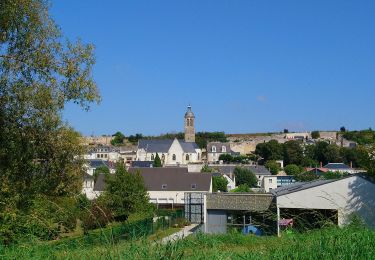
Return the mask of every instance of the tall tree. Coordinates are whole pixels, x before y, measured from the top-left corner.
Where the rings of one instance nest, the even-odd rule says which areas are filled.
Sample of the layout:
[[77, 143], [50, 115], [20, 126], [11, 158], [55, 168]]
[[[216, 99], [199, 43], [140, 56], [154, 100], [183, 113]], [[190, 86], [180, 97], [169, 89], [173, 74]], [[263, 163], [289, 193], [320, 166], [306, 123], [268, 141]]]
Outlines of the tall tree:
[[300, 165], [302, 161], [303, 157], [303, 151], [300, 143], [301, 142], [292, 140], [293, 141], [288, 141], [283, 145], [284, 161], [285, 165], [291, 164], [295, 164]]
[[[61, 120], [61, 113], [66, 102], [77, 103], [85, 109], [89, 109], [89, 104], [100, 99], [96, 85], [92, 78], [92, 67], [94, 63], [93, 46], [84, 44], [80, 41], [73, 43], [65, 40], [59, 28], [49, 16], [49, 2], [42, 0], [1, 0], [0, 5], [0, 146], [0, 212], [10, 205], [26, 206], [28, 201], [36, 194], [41, 193], [52, 196], [57, 196], [80, 192], [81, 187], [82, 167], [83, 162], [77, 158], [83, 151], [79, 141], [79, 134], [75, 132]], [[16, 203], [4, 203], [4, 200], [12, 200]]]
[[158, 154], [157, 152], [153, 163], [153, 167], [162, 167], [161, 159], [160, 158]]
[[113, 215], [116, 220], [123, 221], [127, 219], [130, 214], [138, 212], [149, 212], [151, 208], [149, 201], [149, 197], [142, 177], [139, 172], [132, 174], [127, 172], [123, 164], [118, 164], [115, 174], [107, 174], [105, 177], [105, 192], [99, 197], [99, 202], [102, 203], [113, 212]]
[[227, 190], [228, 180], [223, 176], [214, 176], [212, 177], [213, 187], [213, 191], [215, 192], [219, 191], [226, 192]]
[[122, 133], [118, 131], [119, 132], [117, 132], [112, 136], [115, 137], [111, 140], [111, 144], [114, 145], [122, 145], [124, 143], [125, 135]]
[[256, 177], [254, 173], [248, 169], [240, 167], [236, 167], [234, 170], [234, 174], [236, 179], [236, 185], [246, 184], [247, 185], [250, 187], [256, 187], [258, 182]]
[[255, 154], [263, 158], [264, 161], [273, 160], [279, 160], [283, 159], [283, 151], [282, 144], [281, 144], [276, 140], [270, 140], [269, 142], [257, 144], [255, 152]]

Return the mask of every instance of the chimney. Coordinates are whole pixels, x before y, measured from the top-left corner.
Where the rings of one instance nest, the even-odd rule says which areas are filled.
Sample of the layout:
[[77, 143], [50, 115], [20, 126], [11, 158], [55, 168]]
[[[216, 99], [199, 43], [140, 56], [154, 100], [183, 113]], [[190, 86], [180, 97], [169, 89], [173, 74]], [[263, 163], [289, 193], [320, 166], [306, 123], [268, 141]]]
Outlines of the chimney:
[[350, 164], [350, 168], [353, 168], [353, 162], [351, 160]]
[[320, 168], [324, 167], [323, 166], [323, 163], [321, 161], [320, 163]]

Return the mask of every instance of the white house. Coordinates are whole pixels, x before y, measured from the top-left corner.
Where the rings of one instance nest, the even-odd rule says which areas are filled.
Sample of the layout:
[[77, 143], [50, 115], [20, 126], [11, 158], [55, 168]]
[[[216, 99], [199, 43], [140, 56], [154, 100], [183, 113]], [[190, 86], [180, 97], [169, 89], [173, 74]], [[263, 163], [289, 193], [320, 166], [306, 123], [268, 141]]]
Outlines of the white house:
[[207, 145], [207, 162], [210, 163], [218, 162], [219, 160], [220, 155], [224, 154], [239, 155], [241, 154], [239, 153], [233, 152], [230, 147], [230, 145], [229, 143], [217, 142], [209, 142]]
[[88, 199], [93, 199], [97, 197], [99, 193], [94, 191], [95, 179], [94, 175], [97, 168], [103, 166], [109, 168], [111, 174], [112, 172], [112, 175], [115, 171], [113, 163], [107, 161], [95, 159], [89, 159], [91, 160], [87, 160], [87, 162], [84, 166], [86, 170], [84, 177], [82, 193], [86, 195]]
[[[187, 168], [175, 167], [168, 167], [166, 168], [129, 168], [129, 172], [133, 173], [139, 172], [142, 176], [150, 198], [150, 202], [158, 205], [169, 206], [180, 206], [184, 205], [185, 194], [195, 192], [212, 193], [212, 178], [211, 174], [205, 173], [188, 173]], [[94, 187], [94, 191], [98, 195], [105, 189], [104, 175], [99, 175]]]

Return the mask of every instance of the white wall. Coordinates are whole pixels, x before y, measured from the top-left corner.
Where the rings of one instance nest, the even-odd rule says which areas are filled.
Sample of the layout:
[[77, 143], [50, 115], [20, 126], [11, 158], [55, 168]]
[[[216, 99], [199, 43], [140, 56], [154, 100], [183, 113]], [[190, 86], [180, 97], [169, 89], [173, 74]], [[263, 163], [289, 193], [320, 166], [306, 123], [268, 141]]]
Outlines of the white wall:
[[265, 190], [266, 193], [270, 192], [270, 190], [278, 188], [277, 187], [277, 176], [273, 176], [269, 175], [267, 176], [263, 176], [262, 183], [261, 187]]
[[284, 195], [277, 197], [277, 204], [279, 208], [295, 208], [318, 209], [331, 209], [338, 210], [338, 217], [339, 225], [341, 226], [347, 223], [350, 219], [351, 214], [355, 213], [362, 217], [369, 226], [375, 227], [375, 184], [372, 183], [358, 176], [353, 176], [348, 178], [342, 179], [334, 182], [304, 190]]

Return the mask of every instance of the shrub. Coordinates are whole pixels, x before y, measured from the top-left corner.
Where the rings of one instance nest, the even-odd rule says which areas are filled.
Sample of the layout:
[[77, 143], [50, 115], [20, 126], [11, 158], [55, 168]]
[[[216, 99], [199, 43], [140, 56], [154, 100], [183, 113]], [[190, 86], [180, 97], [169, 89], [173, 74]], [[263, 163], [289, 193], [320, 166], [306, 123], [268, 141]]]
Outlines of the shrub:
[[90, 230], [98, 228], [102, 228], [104, 227], [113, 220], [113, 216], [110, 210], [104, 206], [103, 205], [99, 205], [97, 202], [93, 202], [89, 210], [83, 215], [82, 220], [82, 226], [86, 234], [88, 230]]

